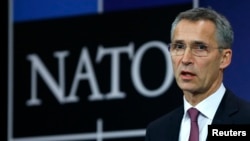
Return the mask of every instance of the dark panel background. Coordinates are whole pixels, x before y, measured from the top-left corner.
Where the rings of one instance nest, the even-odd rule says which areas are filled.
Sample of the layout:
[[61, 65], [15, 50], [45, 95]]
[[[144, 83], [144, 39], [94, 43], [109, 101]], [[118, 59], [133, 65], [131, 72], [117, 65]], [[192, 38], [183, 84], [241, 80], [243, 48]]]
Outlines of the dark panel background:
[[[158, 97], [150, 98], [143, 96], [135, 90], [130, 76], [131, 62], [127, 55], [121, 55], [120, 78], [121, 82], [120, 85], [122, 91], [126, 92], [126, 98], [114, 100], [95, 101], [93, 102], [87, 100], [90, 93], [89, 85], [86, 81], [82, 81], [79, 85], [77, 91], [80, 101], [76, 103], [62, 104], [58, 103], [54, 96], [42, 79], [38, 77], [38, 96], [42, 101], [42, 105], [38, 106], [28, 107], [25, 103], [30, 97], [31, 75], [30, 63], [27, 59], [27, 55], [35, 53], [40, 57], [53, 76], [57, 81], [58, 65], [58, 60], [52, 56], [54, 52], [66, 50], [70, 52], [69, 56], [65, 59], [66, 85], [66, 93], [69, 93], [78, 61], [81, 49], [85, 47], [89, 49], [91, 57], [100, 88], [103, 93], [108, 92], [110, 87], [110, 57], [104, 57], [100, 63], [95, 63], [97, 48], [100, 45], [107, 47], [127, 46], [130, 42], [134, 42], [135, 51], [145, 43], [154, 40], [158, 40], [168, 44], [171, 24], [175, 16], [181, 11], [191, 8], [192, 4], [179, 4], [181, 5], [164, 6], [155, 8], [151, 8], [110, 13], [99, 15], [81, 16], [77, 17], [48, 20], [15, 23], [14, 30], [15, 30], [14, 41], [15, 50], [14, 51], [15, 60], [14, 71], [14, 138], [34, 136], [60, 135], [67, 134], [96, 132], [96, 120], [100, 117], [103, 121], [104, 127], [103, 131], [131, 130], [136, 129], [145, 129], [149, 122], [168, 112], [182, 103], [182, 94], [174, 81], [168, 91]], [[141, 65], [141, 72], [144, 83], [148, 88], [154, 89], [161, 85], [166, 68], [162, 54], [157, 50], [152, 50], [145, 55]], [[143, 140], [143, 138], [133, 139], [131, 140]], [[22, 130], [24, 126], [26, 130]]]

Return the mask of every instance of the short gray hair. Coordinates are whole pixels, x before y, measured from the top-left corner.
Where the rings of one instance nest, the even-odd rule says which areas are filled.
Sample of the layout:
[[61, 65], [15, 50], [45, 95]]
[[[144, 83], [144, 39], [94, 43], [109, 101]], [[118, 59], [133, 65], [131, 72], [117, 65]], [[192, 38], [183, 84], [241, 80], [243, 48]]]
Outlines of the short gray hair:
[[207, 20], [211, 21], [215, 24], [216, 28], [216, 37], [219, 47], [224, 48], [232, 48], [233, 41], [234, 35], [232, 28], [229, 21], [227, 20], [225, 16], [222, 15], [214, 10], [210, 8], [206, 8], [198, 7], [200, 8], [195, 8], [182, 12], [177, 16], [172, 24], [171, 31], [171, 40], [173, 40], [173, 35], [177, 24], [183, 19], [189, 20], [192, 21]]

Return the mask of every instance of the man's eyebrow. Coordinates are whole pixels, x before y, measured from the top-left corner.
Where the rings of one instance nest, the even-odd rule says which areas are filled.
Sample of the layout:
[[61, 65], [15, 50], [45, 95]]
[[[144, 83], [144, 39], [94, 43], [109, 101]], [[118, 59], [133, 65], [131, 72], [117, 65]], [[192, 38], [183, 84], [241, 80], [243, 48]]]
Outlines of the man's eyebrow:
[[184, 41], [182, 40], [176, 40], [172, 43], [177, 43], [184, 44]]
[[205, 44], [206, 46], [206, 43], [202, 41], [193, 41], [192, 44]]
[[[197, 41], [199, 40], [195, 41], [192, 41], [191, 44], [202, 44], [206, 45], [208, 44], [202, 41]], [[184, 40], [177, 40], [173, 41], [173, 43], [176, 43], [185, 44]]]

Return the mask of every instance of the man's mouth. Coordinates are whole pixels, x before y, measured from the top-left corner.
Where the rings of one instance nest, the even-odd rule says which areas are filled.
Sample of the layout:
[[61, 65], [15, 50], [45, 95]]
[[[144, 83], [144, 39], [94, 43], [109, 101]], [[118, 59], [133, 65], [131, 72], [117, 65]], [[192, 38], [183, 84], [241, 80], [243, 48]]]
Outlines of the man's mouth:
[[181, 71], [181, 73], [180, 74], [182, 79], [187, 80], [194, 79], [192, 78], [196, 75], [194, 73], [187, 71]]
[[181, 75], [189, 75], [194, 76], [196, 74], [186, 71], [181, 71]]

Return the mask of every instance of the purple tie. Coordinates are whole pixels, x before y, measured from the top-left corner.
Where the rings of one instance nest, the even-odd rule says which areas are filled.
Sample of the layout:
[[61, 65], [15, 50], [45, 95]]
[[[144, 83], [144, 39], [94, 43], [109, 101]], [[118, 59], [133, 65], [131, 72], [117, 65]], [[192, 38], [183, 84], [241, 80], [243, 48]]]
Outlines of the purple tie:
[[190, 108], [188, 111], [189, 116], [191, 121], [191, 128], [190, 132], [189, 141], [199, 141], [199, 130], [197, 120], [199, 112], [196, 108]]

